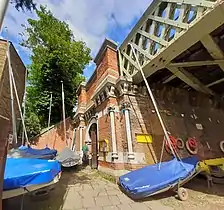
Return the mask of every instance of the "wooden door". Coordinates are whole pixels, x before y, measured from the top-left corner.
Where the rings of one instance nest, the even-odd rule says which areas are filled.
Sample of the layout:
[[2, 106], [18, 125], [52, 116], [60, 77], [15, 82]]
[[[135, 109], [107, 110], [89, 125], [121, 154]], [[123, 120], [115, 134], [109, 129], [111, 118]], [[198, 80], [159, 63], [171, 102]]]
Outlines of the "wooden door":
[[97, 141], [97, 137], [96, 132], [97, 131], [93, 130], [92, 129], [91, 134], [92, 150], [92, 166], [90, 166], [94, 169], [97, 169], [98, 167], [98, 152]]

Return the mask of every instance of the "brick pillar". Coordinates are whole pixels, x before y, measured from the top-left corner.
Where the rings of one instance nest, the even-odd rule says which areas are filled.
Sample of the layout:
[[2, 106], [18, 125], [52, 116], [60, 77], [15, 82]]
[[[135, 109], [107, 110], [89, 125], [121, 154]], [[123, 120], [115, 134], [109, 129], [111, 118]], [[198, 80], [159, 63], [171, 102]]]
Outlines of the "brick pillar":
[[118, 158], [117, 147], [116, 133], [115, 128], [115, 111], [113, 107], [110, 107], [108, 111], [109, 111], [110, 119], [111, 128], [111, 132], [112, 148], [112, 158], [116, 159]]

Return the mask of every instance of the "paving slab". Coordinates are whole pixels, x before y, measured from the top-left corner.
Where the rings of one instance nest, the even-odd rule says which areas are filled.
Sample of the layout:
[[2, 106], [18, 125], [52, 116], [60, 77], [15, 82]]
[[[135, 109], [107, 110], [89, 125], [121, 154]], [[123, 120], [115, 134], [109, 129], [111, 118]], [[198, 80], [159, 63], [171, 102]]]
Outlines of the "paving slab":
[[87, 210], [103, 210], [103, 207], [100, 207], [97, 206], [93, 207], [87, 208]]
[[87, 198], [85, 199], [92, 198], [98, 196], [99, 192], [99, 190], [95, 190], [91, 189], [93, 190], [86, 190], [80, 191], [78, 192], [82, 198]]
[[82, 197], [76, 192], [75, 192], [73, 188], [69, 188], [67, 191], [67, 192], [64, 197], [62, 207], [63, 205], [62, 209], [64, 210], [68, 210], [79, 209], [83, 207], [82, 202]]
[[[119, 208], [117, 209], [122, 210], [133, 210], [129, 204], [121, 204], [116, 206]], [[139, 210], [140, 210], [140, 209], [139, 208]]]
[[[150, 208], [146, 205], [143, 203], [139, 203], [138, 202], [134, 203], [130, 204], [130, 205], [132, 209], [141, 210], [151, 210], [151, 208]], [[157, 210], [162, 210], [158, 208]]]
[[95, 198], [96, 204], [96, 206], [102, 207], [105, 206], [110, 206], [111, 205], [111, 201], [108, 196], [99, 196]]
[[105, 206], [107, 207], [103, 207], [103, 210], [119, 210], [117, 206]]
[[119, 194], [118, 197], [122, 205], [123, 204], [130, 204], [135, 202], [127, 196], [123, 194]]
[[108, 196], [110, 201], [111, 201], [111, 205], [116, 205], [121, 204], [121, 203], [119, 199], [116, 195], [111, 195], [113, 196]]
[[108, 195], [121, 195], [122, 194], [119, 190], [112, 188], [108, 189], [106, 189]]
[[175, 210], [173, 208], [168, 206], [164, 205], [158, 201], [148, 201], [144, 203], [153, 210], [158, 210], [156, 209], [163, 210]]
[[92, 196], [92, 198], [84, 198], [82, 199], [82, 203], [84, 208], [93, 207], [97, 206], [96, 205], [95, 200]]
[[83, 184], [83, 190], [93, 190], [93, 188], [91, 184]]
[[103, 189], [99, 191], [101, 192], [98, 193], [98, 196], [107, 196], [108, 195], [106, 190]]

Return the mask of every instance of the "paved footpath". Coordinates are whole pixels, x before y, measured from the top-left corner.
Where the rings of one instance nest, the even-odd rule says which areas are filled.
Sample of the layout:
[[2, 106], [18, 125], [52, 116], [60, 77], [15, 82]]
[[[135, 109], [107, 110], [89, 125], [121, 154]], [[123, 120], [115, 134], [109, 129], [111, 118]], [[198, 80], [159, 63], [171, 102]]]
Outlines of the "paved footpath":
[[[152, 197], [147, 200], [139, 202], [135, 202], [121, 192], [117, 185], [104, 179], [95, 171], [87, 170], [88, 169], [80, 170], [77, 169], [64, 172], [60, 181], [53, 191], [48, 196], [37, 198], [35, 199], [28, 195], [24, 197], [24, 203], [23, 210], [190, 210], [188, 209], [195, 210], [224, 210], [224, 188], [219, 186], [217, 190], [214, 186], [213, 191], [206, 191], [206, 183], [202, 180], [200, 185], [198, 180], [192, 183], [189, 190], [189, 200], [182, 202], [175, 198], [173, 193], [167, 194]], [[21, 197], [18, 198], [11, 199], [4, 202], [4, 210], [21, 210]]]
[[78, 183], [69, 186], [66, 193], [64, 202], [62, 210], [122, 210], [129, 210], [133, 209], [138, 210], [172, 210], [173, 208], [166, 206], [162, 204], [158, 201], [135, 202], [129, 198], [124, 194], [120, 191], [117, 185], [103, 179], [100, 179], [100, 177], [93, 177], [85, 183]]

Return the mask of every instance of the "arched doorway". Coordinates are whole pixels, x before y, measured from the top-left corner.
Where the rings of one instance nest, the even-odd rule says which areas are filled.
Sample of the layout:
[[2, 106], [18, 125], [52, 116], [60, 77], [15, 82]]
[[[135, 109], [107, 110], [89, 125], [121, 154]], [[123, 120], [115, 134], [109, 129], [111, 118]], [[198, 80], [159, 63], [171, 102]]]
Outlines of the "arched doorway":
[[88, 134], [91, 141], [91, 145], [92, 157], [91, 166], [93, 169], [97, 169], [98, 167], [98, 149], [97, 134], [97, 123], [92, 123], [89, 128]]

